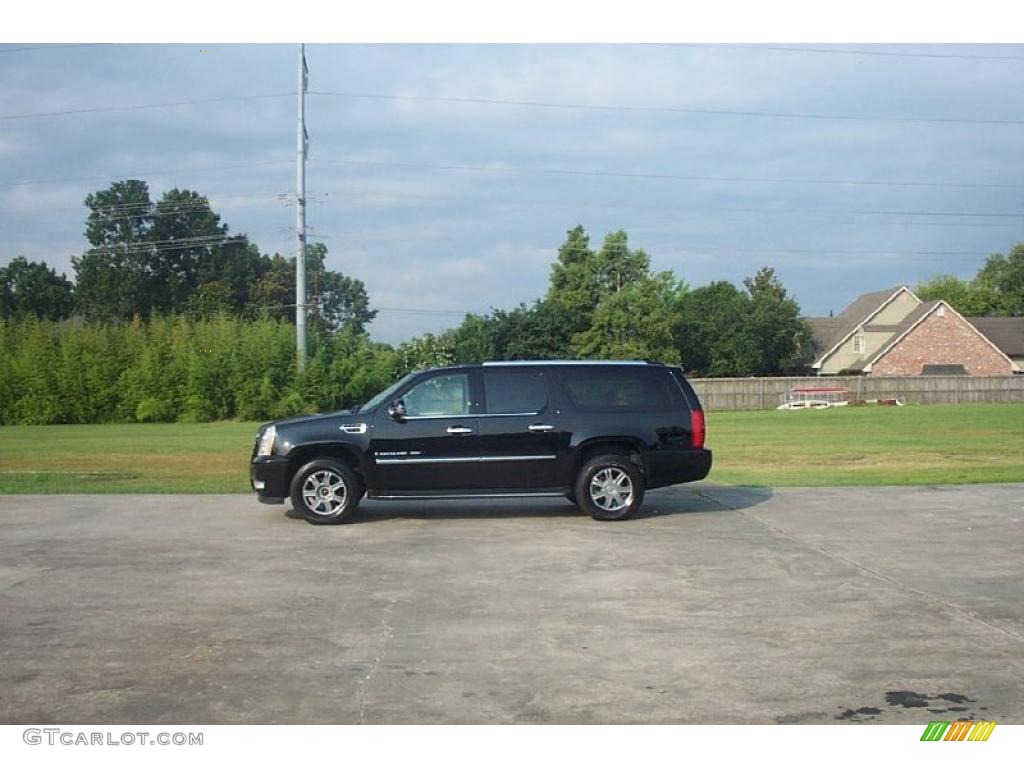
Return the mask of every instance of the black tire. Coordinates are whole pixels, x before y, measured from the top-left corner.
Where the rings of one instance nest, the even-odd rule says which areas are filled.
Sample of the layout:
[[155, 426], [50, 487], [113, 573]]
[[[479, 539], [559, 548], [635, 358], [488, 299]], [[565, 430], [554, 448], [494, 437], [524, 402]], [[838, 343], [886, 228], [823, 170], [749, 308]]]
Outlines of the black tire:
[[[310, 522], [316, 524], [337, 524], [349, 519], [355, 511], [364, 493], [364, 488], [358, 476], [347, 466], [335, 458], [318, 458], [300, 467], [293, 477], [290, 488], [290, 496], [294, 509]], [[339, 499], [337, 481], [341, 481], [343, 494]]]
[[[642, 503], [644, 494], [644, 484], [642, 472], [628, 457], [620, 454], [608, 454], [594, 457], [585, 463], [578, 475], [574, 491], [578, 506], [596, 520], [609, 521], [627, 519], [637, 511]], [[595, 485], [595, 478], [599, 484], [604, 479], [602, 487], [609, 489], [614, 488], [619, 490], [601, 494]], [[623, 498], [624, 489], [629, 491]]]

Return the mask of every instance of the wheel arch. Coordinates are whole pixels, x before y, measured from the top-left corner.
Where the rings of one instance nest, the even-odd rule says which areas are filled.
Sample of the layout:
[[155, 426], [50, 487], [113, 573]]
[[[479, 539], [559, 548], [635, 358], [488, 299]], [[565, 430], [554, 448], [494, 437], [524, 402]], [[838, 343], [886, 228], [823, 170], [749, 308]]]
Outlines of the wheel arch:
[[357, 474], [365, 487], [366, 481], [366, 475], [360, 453], [352, 446], [337, 442], [320, 442], [299, 446], [289, 452], [286, 476], [286, 487], [290, 486], [296, 472], [305, 464], [319, 458], [331, 458], [339, 460]]
[[620, 435], [618, 436], [605, 436], [589, 438], [581, 443], [575, 452], [575, 458], [573, 466], [573, 478], [575, 478], [586, 463], [596, 456], [608, 453], [625, 455], [638, 467], [646, 481], [647, 475], [646, 445], [643, 440], [635, 436]]

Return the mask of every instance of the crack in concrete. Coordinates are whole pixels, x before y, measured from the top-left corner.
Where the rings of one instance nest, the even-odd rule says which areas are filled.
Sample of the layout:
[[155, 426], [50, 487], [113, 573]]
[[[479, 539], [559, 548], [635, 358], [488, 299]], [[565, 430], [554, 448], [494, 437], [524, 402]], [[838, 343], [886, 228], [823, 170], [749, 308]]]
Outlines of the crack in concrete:
[[368, 672], [359, 682], [357, 688], [357, 695], [359, 703], [359, 716], [356, 724], [364, 724], [366, 711], [366, 696], [369, 683], [386, 655], [387, 646], [393, 634], [393, 629], [389, 622], [392, 613], [396, 604], [397, 600], [391, 599], [383, 612], [378, 629], [379, 639], [375, 656]]
[[779, 528], [741, 509], [732, 507], [699, 489], [694, 489], [695, 494], [727, 510], [731, 511], [761, 526], [772, 533], [791, 542], [809, 549], [823, 556], [837, 561], [899, 589], [913, 594], [933, 604], [941, 606], [962, 617], [981, 624], [987, 628], [998, 632], [1024, 644], [1024, 637], [1012, 631], [994, 624], [967, 610], [938, 596], [908, 585], [869, 567], [816, 545], [798, 538]]

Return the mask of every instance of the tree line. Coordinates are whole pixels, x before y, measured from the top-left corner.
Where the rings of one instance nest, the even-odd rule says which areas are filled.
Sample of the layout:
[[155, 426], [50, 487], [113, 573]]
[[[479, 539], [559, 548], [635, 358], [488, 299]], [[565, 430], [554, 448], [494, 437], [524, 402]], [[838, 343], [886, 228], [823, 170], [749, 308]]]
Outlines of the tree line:
[[[581, 225], [569, 230], [551, 265], [546, 293], [531, 304], [465, 316], [459, 325], [437, 334], [427, 333], [394, 346], [372, 342], [366, 328], [376, 316], [362, 281], [326, 268], [327, 248], [319, 242], [307, 246], [307, 284], [313, 289], [309, 363], [301, 376], [296, 370], [294, 347], [295, 261], [263, 252], [243, 234], [232, 234], [201, 193], [174, 188], [152, 202], [145, 181], [120, 181], [85, 198], [87, 250], [73, 258], [74, 282], [43, 264], [17, 257], [0, 270], [0, 423], [81, 423], [103, 421], [205, 421], [230, 418], [261, 419], [347, 407], [364, 400], [405, 372], [428, 366], [496, 360], [578, 358], [653, 359], [680, 365], [694, 376], [770, 375], [800, 371], [809, 356], [810, 335], [797, 304], [769, 266], [735, 285], [725, 280], [694, 288], [669, 271], [654, 272], [647, 252], [631, 247], [626, 232], [610, 232], [596, 248]], [[974, 304], [943, 294], [965, 314], [1023, 313], [1019, 295], [1024, 271], [1024, 244], [1007, 256], [995, 255], [964, 290]], [[942, 275], [931, 283], [938, 292], [962, 286]]]
[[413, 339], [399, 349], [417, 365], [468, 363], [486, 360], [585, 358], [648, 359], [681, 365], [691, 374], [699, 376], [773, 375], [795, 369], [807, 355], [811, 337], [798, 306], [769, 266], [743, 281], [743, 290], [724, 280], [694, 289], [669, 271], [652, 273], [649, 256], [641, 249], [630, 249], [626, 232], [609, 233], [599, 248], [592, 248], [586, 231], [579, 226], [569, 231], [551, 267], [547, 293], [531, 305], [522, 304], [511, 310], [494, 310], [486, 314], [468, 314], [460, 325], [439, 335], [428, 334]]
[[[233, 235], [212, 209], [208, 197], [187, 189], [171, 189], [153, 203], [146, 182], [126, 179], [85, 197], [87, 215], [85, 235], [90, 247], [72, 260], [75, 276], [74, 284], [45, 264], [18, 257], [0, 271], [0, 316], [9, 319], [27, 315], [56, 320], [73, 316], [99, 323], [182, 314], [199, 319], [224, 312], [246, 318], [268, 317], [286, 320], [295, 316], [295, 259], [265, 254], [243, 234]], [[310, 286], [315, 288], [313, 330], [336, 331], [345, 326], [362, 333], [377, 314], [371, 309], [363, 282], [325, 268], [327, 249], [322, 243], [311, 243], [307, 249], [307, 270]]]
[[321, 337], [302, 375], [296, 374], [294, 326], [275, 318], [249, 319], [224, 313], [196, 319], [185, 314], [91, 324], [77, 319], [57, 321], [27, 316], [15, 320], [0, 319], [0, 424], [28, 424], [167, 421], [200, 422], [236, 418], [258, 420], [333, 409], [363, 401], [392, 382], [398, 364], [397, 353], [390, 346], [371, 342], [367, 334], [348, 328]]

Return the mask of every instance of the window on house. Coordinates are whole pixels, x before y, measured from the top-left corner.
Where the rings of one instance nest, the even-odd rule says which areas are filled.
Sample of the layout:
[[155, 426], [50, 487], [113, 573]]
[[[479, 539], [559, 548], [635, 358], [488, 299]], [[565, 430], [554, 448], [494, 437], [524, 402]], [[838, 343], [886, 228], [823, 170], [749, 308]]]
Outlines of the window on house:
[[866, 349], [864, 334], [859, 332], [854, 335], [853, 342], [853, 351], [859, 354], [864, 353]]

